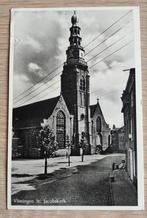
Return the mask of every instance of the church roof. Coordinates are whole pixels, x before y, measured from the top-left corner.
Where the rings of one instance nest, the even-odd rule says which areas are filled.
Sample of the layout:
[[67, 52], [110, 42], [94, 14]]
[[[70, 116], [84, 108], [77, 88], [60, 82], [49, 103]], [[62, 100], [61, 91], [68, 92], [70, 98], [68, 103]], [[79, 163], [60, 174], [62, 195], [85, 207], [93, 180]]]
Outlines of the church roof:
[[91, 105], [90, 106], [90, 117], [94, 117], [93, 116], [96, 110], [97, 107], [99, 111], [102, 115], [103, 117], [103, 114], [99, 103], [99, 99], [97, 102], [97, 104]]
[[97, 104], [93, 105], [90, 105], [90, 117], [93, 117], [94, 114], [97, 106]]
[[98, 99], [97, 104], [91, 105], [90, 106], [90, 116], [92, 119], [94, 115], [97, 110], [97, 112], [100, 116], [101, 115], [102, 119], [103, 117], [103, 121], [104, 121], [106, 126], [109, 127], [109, 126], [106, 122], [102, 111], [101, 108], [100, 103], [99, 105], [99, 101]]
[[45, 118], [49, 117], [52, 113], [60, 97], [61, 96], [59, 96], [49, 99], [44, 100], [37, 102], [22, 106], [13, 109], [13, 114], [14, 112], [16, 116], [33, 117], [41, 117]]

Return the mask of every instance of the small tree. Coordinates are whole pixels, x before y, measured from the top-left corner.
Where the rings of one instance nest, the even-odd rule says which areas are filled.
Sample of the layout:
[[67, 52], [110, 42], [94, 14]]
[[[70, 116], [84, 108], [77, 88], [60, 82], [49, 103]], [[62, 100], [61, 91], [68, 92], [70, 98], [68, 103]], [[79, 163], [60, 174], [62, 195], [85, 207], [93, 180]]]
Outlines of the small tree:
[[53, 154], [57, 149], [57, 144], [55, 140], [55, 136], [49, 125], [49, 124], [45, 118], [43, 123], [41, 123], [41, 130], [39, 132], [39, 137], [40, 145], [43, 157], [44, 157], [45, 161], [44, 173], [46, 176], [47, 172], [47, 158], [51, 157]]

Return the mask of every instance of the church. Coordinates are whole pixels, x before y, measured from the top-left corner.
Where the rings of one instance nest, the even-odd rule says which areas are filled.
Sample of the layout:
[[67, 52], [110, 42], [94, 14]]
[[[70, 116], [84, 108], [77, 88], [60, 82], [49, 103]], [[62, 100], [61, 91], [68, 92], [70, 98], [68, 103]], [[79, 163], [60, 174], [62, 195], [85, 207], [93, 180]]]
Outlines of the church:
[[99, 99], [94, 105], [90, 105], [90, 73], [88, 69], [88, 66], [84, 58], [85, 51], [81, 44], [82, 39], [80, 35], [81, 28], [78, 25], [78, 20], [75, 11], [71, 19], [72, 25], [70, 29], [69, 46], [66, 51], [67, 58], [64, 64], [61, 79], [61, 89], [60, 96], [18, 107], [13, 109], [13, 129], [12, 152], [12, 157], [31, 158], [40, 158], [40, 152], [37, 141], [36, 130], [39, 130], [44, 119], [48, 121], [50, 127], [54, 133], [55, 139], [58, 144], [59, 149], [65, 149], [67, 135], [72, 146], [72, 155], [80, 155], [80, 144], [83, 131], [84, 132], [86, 143], [85, 154], [94, 154], [98, 152], [99, 146], [103, 152], [108, 148], [111, 142], [109, 125], [106, 122], [103, 113], [101, 109]]

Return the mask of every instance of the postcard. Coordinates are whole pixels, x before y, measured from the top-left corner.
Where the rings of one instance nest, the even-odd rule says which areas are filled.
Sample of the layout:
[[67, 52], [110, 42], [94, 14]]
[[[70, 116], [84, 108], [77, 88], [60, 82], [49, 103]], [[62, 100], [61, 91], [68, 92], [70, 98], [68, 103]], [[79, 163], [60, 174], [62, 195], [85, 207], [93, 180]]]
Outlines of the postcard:
[[143, 144], [142, 115], [142, 103], [140, 33], [139, 7], [80, 7], [78, 8], [33, 8], [11, 9], [10, 43], [9, 84], [9, 111], [8, 144], [8, 208], [13, 209], [72, 210], [138, 210], [144, 208]]

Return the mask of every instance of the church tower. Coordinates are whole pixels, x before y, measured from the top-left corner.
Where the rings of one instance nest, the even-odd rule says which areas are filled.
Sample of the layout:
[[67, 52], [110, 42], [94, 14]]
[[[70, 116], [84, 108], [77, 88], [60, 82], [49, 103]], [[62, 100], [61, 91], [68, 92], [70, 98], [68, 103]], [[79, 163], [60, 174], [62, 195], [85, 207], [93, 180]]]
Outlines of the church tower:
[[70, 44], [66, 52], [67, 58], [65, 63], [64, 64], [63, 71], [61, 77], [61, 93], [63, 96], [70, 112], [74, 116], [73, 129], [73, 139], [72, 143], [74, 144], [74, 154], [79, 154], [79, 149], [82, 133], [83, 132], [85, 133], [86, 149], [85, 151], [87, 154], [90, 153], [90, 127], [89, 129], [90, 121], [90, 110], [89, 103], [90, 105], [89, 82], [89, 75], [87, 63], [85, 61], [84, 57], [85, 53], [84, 49], [81, 44], [82, 39], [80, 35], [80, 28], [78, 25], [78, 21], [77, 16], [75, 11], [74, 14], [71, 19], [72, 27], [71, 25], [70, 31], [70, 35], [69, 40]]

